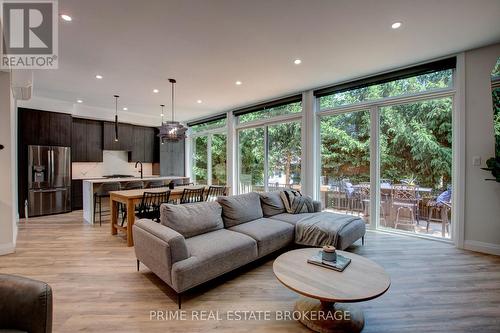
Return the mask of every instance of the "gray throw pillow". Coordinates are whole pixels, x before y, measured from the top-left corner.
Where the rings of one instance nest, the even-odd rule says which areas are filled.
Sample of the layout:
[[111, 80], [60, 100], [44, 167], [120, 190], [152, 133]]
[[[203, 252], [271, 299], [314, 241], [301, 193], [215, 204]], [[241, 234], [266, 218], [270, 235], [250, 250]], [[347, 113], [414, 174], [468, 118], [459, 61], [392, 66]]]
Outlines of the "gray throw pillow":
[[286, 211], [291, 214], [310, 213], [315, 212], [312, 198], [306, 196], [302, 196], [301, 191], [290, 190], [280, 191], [280, 195], [284, 204]]
[[262, 206], [262, 209], [264, 217], [270, 217], [278, 214], [285, 213], [286, 211], [283, 201], [280, 195], [280, 192], [276, 191], [277, 192], [272, 192], [260, 193], [260, 197]]
[[258, 219], [263, 217], [262, 208], [260, 202], [260, 197], [258, 193], [252, 192], [246, 194], [223, 197], [218, 197], [217, 200], [222, 207], [222, 217], [226, 228], [238, 225], [247, 222]]
[[161, 206], [161, 215], [160, 219], [162, 224], [176, 231], [187, 238], [213, 231], [218, 230], [223, 228], [223, 223], [221, 215], [222, 211], [222, 207], [216, 202], [203, 202], [203, 203], [181, 204], [183, 205], [163, 204]]

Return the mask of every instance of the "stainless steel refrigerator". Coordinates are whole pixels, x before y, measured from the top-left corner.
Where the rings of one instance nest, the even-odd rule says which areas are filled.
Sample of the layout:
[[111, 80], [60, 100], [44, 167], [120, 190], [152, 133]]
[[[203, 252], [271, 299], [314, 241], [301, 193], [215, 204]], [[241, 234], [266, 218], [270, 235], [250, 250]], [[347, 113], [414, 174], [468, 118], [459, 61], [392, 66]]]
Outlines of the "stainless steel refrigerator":
[[71, 152], [70, 147], [42, 146], [29, 145], [28, 150], [28, 212], [29, 216], [35, 216], [53, 214], [67, 212], [71, 211]]

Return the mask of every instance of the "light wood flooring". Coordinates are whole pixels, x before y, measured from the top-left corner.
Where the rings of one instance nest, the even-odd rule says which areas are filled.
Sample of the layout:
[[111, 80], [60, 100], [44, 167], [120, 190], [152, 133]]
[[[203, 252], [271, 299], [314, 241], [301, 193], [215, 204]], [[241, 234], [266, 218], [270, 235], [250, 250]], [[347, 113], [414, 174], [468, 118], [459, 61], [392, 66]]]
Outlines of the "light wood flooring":
[[[150, 321], [150, 310], [176, 311], [175, 297], [166, 285], [143, 265], [138, 273], [133, 248], [128, 248], [123, 237], [110, 235], [108, 222], [101, 227], [82, 224], [81, 210], [67, 214], [31, 219], [20, 224], [16, 254], [0, 256], [0, 273], [16, 274], [46, 281], [52, 286], [54, 295], [54, 332], [288, 332], [310, 332], [296, 321], [258, 320], [236, 321], [225, 320], [195, 321]], [[500, 257], [459, 250], [445, 243], [383, 233], [369, 232], [363, 247], [358, 243], [348, 250], [373, 260], [382, 265], [391, 276], [392, 284], [388, 292], [378, 299], [357, 304], [364, 310], [366, 322], [364, 332], [500, 332]], [[183, 308], [189, 315], [191, 311], [210, 310], [217, 311], [223, 316], [229, 311], [259, 310], [272, 312], [290, 310], [298, 296], [280, 284], [272, 273], [272, 256], [225, 276], [195, 290], [184, 297]]]

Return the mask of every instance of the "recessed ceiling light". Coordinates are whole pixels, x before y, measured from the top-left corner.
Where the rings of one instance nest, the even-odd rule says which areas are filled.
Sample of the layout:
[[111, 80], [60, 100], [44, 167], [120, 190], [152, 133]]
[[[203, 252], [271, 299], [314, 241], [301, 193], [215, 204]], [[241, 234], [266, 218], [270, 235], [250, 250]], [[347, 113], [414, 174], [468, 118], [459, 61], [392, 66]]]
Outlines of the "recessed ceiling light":
[[202, 100], [197, 100], [197, 103], [200, 104], [202, 103]]
[[401, 27], [402, 25], [402, 23], [400, 22], [396, 22], [391, 25], [392, 29], [397, 29]]
[[302, 60], [300, 59], [295, 59], [294, 62], [295, 65], [298, 65], [302, 63]]
[[97, 79], [103, 79], [103, 76], [99, 74], [98, 74], [94, 77]]
[[240, 81], [236, 81], [235, 84], [238, 85], [242, 85], [242, 82]]
[[72, 17], [68, 15], [64, 14], [60, 15], [60, 17], [65, 21], [70, 22], [72, 21]]
[[127, 111], [129, 109], [127, 107], [123, 107], [123, 111]]
[[159, 93], [159, 90], [157, 89], [153, 89], [153, 93]]
[[79, 99], [78, 98], [77, 103], [81, 104], [82, 102], [83, 104], [83, 100]]

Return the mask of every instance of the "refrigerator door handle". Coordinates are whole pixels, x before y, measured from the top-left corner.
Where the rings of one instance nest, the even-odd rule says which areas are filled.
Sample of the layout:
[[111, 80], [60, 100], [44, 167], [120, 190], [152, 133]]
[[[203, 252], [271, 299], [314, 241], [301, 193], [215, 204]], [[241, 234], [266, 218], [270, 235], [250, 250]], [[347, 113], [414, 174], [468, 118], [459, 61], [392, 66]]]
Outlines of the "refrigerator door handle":
[[47, 176], [47, 180], [49, 185], [47, 186], [52, 187], [52, 183], [51, 170], [52, 169], [51, 164], [51, 150], [50, 147], [47, 151], [47, 161], [48, 165]]
[[50, 164], [51, 172], [51, 187], [54, 187], [54, 180], [55, 174], [54, 170], [55, 166], [54, 161], [54, 151], [52, 147], [51, 150], [51, 166]]

